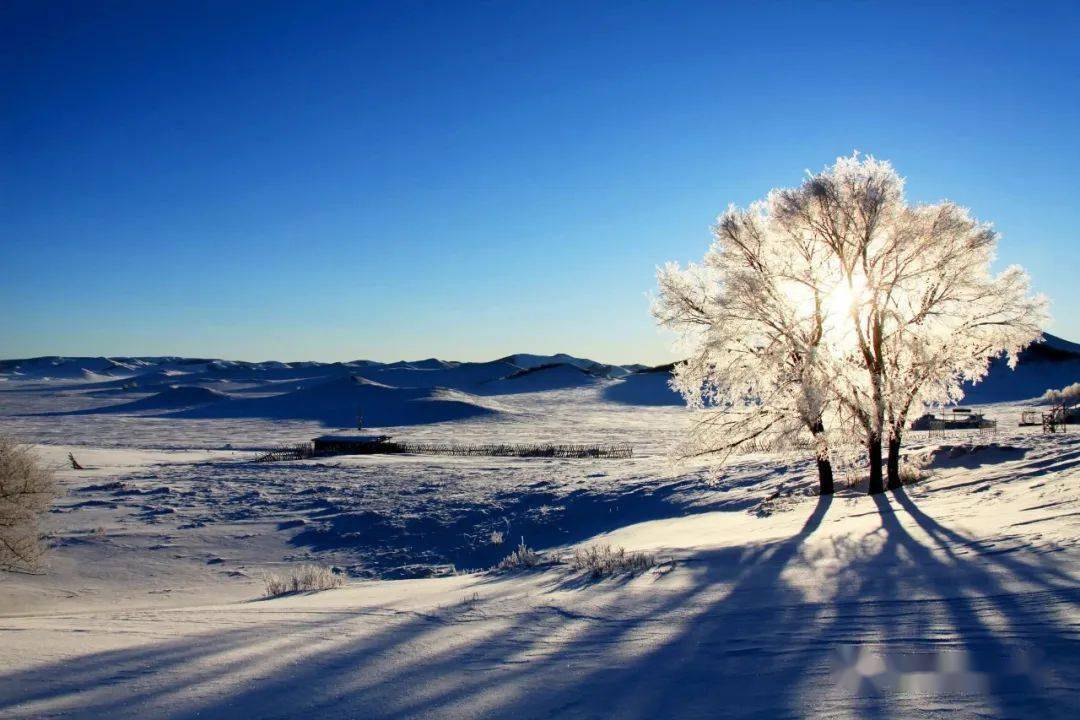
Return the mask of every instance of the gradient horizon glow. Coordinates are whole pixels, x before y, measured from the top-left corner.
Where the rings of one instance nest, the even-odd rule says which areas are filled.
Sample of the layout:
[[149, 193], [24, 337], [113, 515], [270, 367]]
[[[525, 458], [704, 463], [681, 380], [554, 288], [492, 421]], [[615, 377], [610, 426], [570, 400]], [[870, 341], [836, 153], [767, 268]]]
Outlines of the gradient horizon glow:
[[657, 264], [699, 260], [710, 242], [709, 226], [729, 203], [744, 205], [856, 149], [894, 163], [913, 201], [955, 200], [1002, 232], [997, 267], [1021, 263], [1052, 302], [1050, 333], [1080, 341], [1080, 294], [1076, 289], [1080, 218], [1080, 6], [1075, 3], [732, 3], [410, 2], [276, 2], [5, 2], [0, 151], [1, 358], [47, 355], [179, 355], [254, 360], [442, 359], [485, 360], [517, 352], [564, 353], [617, 363], [670, 361], [676, 355], [647, 312]]

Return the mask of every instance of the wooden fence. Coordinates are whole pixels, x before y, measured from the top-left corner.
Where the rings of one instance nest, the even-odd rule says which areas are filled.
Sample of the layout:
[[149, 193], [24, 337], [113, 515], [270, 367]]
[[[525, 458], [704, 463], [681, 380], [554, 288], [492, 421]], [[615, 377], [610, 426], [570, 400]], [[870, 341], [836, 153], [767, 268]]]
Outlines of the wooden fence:
[[267, 462], [297, 460], [310, 458], [314, 456], [314, 451], [311, 443], [307, 442], [297, 444], [283, 445], [255, 458], [254, 462]]
[[[625, 459], [633, 457], [633, 448], [629, 444], [599, 445], [573, 444], [492, 444], [466, 445], [431, 443], [385, 442], [374, 444], [363, 452], [353, 453], [346, 452], [332, 453], [324, 456], [355, 454], [405, 454], [539, 458]], [[311, 442], [292, 445], [285, 445], [270, 451], [256, 458], [254, 462], [269, 462], [308, 459], [316, 456]]]
[[529, 458], [587, 458], [620, 459], [631, 458], [634, 453], [630, 444], [601, 445], [569, 444], [502, 444], [466, 445], [423, 443], [402, 443], [390, 442], [385, 445], [393, 447], [386, 452], [434, 455], [466, 456], [522, 457]]

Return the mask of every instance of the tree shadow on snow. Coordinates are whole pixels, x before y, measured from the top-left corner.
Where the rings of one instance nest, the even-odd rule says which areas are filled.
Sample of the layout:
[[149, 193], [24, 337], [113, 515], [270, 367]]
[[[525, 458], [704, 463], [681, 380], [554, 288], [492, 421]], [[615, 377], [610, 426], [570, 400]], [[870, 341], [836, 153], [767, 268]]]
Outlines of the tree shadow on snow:
[[571, 592], [583, 602], [562, 606], [558, 594], [533, 596], [529, 610], [506, 609], [499, 601], [499, 583], [489, 585], [487, 599], [420, 614], [380, 607], [321, 614], [288, 613], [277, 635], [258, 628], [230, 630], [146, 647], [99, 653], [0, 675], [0, 717], [44, 708], [24, 703], [48, 700], [80, 717], [328, 717], [403, 718], [452, 717], [787, 718], [837, 715], [876, 718], [920, 716], [1068, 717], [1075, 701], [1080, 653], [1073, 627], [1078, 598], [1077, 582], [1048, 558], [989, 553], [993, 547], [946, 527], [926, 515], [902, 492], [875, 498], [882, 524], [867, 535], [834, 540], [842, 558], [831, 595], [809, 598], [790, 577], [816, 562], [805, 542], [825, 521], [832, 498], [820, 498], [800, 531], [785, 539], [704, 552], [683, 568], [674, 584], [649, 593], [646, 578], [618, 593], [595, 586]]

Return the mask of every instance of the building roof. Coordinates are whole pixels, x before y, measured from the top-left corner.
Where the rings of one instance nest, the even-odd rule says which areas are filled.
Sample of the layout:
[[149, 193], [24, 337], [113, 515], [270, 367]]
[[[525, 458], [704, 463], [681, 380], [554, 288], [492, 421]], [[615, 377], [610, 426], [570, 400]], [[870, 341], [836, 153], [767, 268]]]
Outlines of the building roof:
[[353, 433], [336, 433], [321, 436], [314, 438], [313, 441], [318, 442], [359, 443], [373, 443], [382, 442], [389, 439], [388, 435], [363, 434]]

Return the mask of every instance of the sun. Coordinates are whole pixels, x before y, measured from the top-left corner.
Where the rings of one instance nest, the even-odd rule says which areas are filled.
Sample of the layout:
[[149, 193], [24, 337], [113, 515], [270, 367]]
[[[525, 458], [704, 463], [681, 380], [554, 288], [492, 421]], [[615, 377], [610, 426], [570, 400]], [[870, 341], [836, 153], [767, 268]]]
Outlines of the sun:
[[854, 275], [849, 284], [846, 280], [838, 282], [827, 295], [823, 309], [826, 321], [834, 327], [840, 327], [849, 320], [852, 310], [864, 301], [866, 295], [867, 285], [865, 277], [861, 275]]

